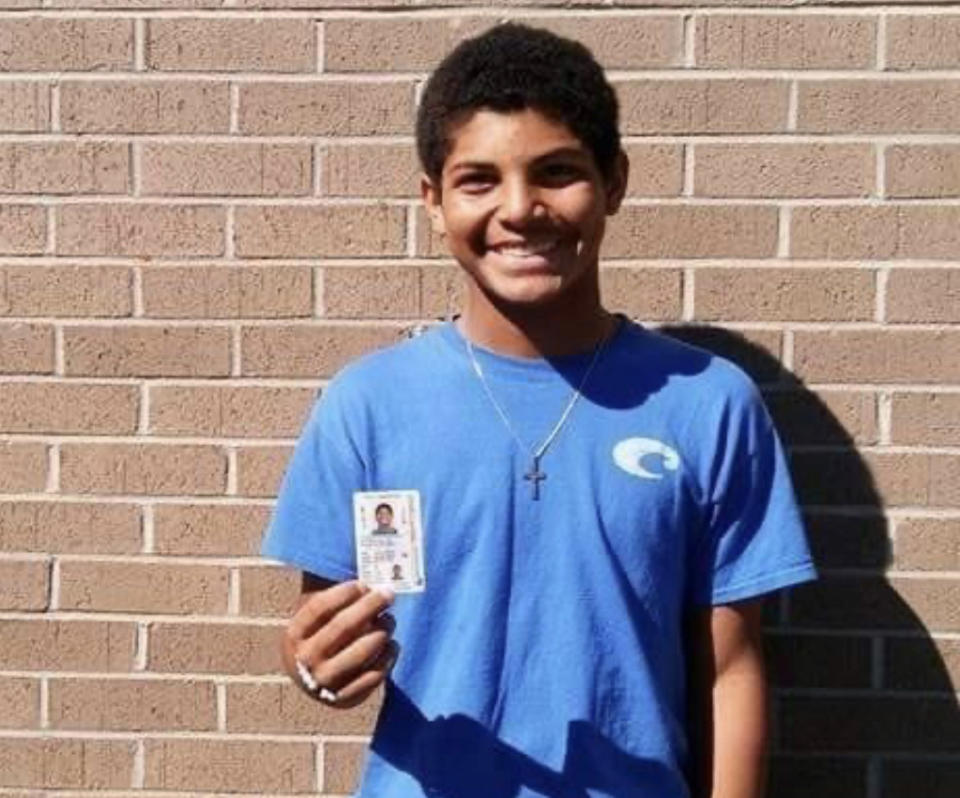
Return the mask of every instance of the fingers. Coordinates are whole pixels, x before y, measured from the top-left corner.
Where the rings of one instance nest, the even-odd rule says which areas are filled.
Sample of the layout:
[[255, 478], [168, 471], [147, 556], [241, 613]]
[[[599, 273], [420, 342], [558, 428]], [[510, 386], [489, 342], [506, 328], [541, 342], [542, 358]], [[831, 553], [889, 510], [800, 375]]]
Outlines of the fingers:
[[370, 592], [370, 588], [355, 580], [338, 584], [330, 588], [313, 593], [296, 611], [288, 625], [288, 635], [293, 641], [297, 642], [308, 637], [318, 628], [322, 626], [335, 616], [340, 610], [354, 603], [364, 595]]
[[378, 629], [359, 637], [334, 656], [323, 660], [311, 668], [318, 683], [337, 691], [350, 681], [368, 665], [377, 660], [390, 639], [388, 633], [382, 629]]
[[[351, 603], [343, 606], [308, 638], [300, 641], [296, 648], [297, 656], [305, 663], [315, 665], [334, 656], [367, 632], [376, 619], [393, 601], [393, 596], [377, 591], [369, 591]], [[327, 605], [322, 605], [322, 611], [327, 612]]]
[[395, 665], [399, 654], [399, 645], [391, 639], [384, 647], [376, 659], [370, 663], [369, 667], [344, 687], [337, 691], [337, 699], [336, 706], [343, 708], [348, 708], [358, 705], [367, 699], [371, 693], [383, 683]]

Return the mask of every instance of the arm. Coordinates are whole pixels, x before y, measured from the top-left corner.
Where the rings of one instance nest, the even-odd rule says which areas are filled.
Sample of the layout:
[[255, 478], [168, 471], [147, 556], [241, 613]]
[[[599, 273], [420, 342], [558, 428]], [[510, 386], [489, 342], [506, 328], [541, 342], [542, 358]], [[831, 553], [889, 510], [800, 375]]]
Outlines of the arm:
[[767, 717], [767, 689], [761, 638], [762, 599], [754, 599], [728, 605], [700, 608], [690, 620], [689, 635], [691, 670], [691, 708], [694, 719], [691, 734], [694, 757], [694, 777], [698, 782], [697, 798], [762, 798], [765, 791], [768, 726]]

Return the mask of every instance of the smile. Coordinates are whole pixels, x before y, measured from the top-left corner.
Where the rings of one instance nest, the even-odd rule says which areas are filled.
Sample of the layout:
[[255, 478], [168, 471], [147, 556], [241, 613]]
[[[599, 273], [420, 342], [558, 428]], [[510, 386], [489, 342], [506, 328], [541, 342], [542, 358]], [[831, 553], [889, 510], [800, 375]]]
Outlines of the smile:
[[559, 239], [552, 239], [547, 241], [531, 242], [505, 243], [491, 246], [490, 249], [500, 255], [515, 258], [526, 258], [540, 256], [551, 252], [557, 248], [559, 244]]

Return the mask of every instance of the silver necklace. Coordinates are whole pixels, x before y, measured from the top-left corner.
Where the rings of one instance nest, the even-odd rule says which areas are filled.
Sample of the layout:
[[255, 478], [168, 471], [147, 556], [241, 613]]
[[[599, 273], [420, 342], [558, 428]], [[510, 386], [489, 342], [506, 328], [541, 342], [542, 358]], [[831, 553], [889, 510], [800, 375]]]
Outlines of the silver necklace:
[[563, 427], [580, 397], [595, 366], [608, 341], [619, 325], [615, 324], [596, 346], [593, 357], [580, 382], [552, 430], [543, 442], [537, 448], [529, 447], [517, 433], [508, 416], [495, 397], [476, 358], [473, 346], [468, 336], [464, 335], [472, 365], [491, 403], [510, 433], [520, 446], [530, 454], [532, 461], [531, 469], [523, 475], [524, 479], [532, 483], [533, 499], [540, 500], [540, 483], [547, 478], [547, 474], [540, 470], [540, 462], [546, 451], [553, 442]]

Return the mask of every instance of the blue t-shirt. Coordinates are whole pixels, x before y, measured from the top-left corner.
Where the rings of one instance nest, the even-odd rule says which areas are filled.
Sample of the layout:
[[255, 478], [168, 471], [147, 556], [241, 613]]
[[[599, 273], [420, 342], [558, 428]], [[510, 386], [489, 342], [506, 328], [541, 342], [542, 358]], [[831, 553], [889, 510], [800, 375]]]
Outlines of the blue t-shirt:
[[[262, 549], [264, 555], [334, 580], [356, 578], [351, 493], [360, 490], [420, 490], [424, 524], [426, 592], [399, 595], [393, 605], [400, 655], [387, 686], [359, 793], [362, 798], [579, 796], [682, 798], [689, 795], [683, 619], [690, 607], [732, 602], [815, 578], [783, 453], [757, 390], [744, 374], [727, 361], [624, 320], [600, 357], [578, 403], [541, 461], [540, 499], [524, 476], [533, 462], [499, 417], [470, 362], [465, 341], [453, 322], [356, 361], [339, 373], [314, 407], [291, 460]], [[591, 360], [592, 353], [547, 359], [513, 358], [474, 348], [491, 390], [525, 444], [534, 449], [550, 434]]]

